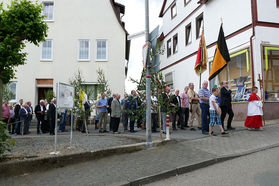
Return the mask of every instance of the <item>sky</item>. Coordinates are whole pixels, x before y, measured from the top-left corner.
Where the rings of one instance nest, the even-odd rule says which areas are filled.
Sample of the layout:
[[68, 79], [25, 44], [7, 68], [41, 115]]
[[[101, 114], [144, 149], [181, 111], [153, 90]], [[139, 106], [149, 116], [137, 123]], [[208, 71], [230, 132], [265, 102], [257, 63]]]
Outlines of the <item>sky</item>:
[[[145, 30], [145, 0], [114, 0], [117, 2], [125, 5], [125, 14], [122, 20], [125, 22], [125, 27], [129, 34], [133, 34]], [[131, 78], [139, 80], [141, 75], [141, 72], [143, 68], [142, 59], [142, 48], [145, 42], [145, 38], [146, 37], [142, 36], [131, 41], [130, 56], [129, 61], [128, 72], [127, 77], [125, 83], [125, 90], [128, 94], [137, 86], [131, 82], [130, 79]], [[162, 21], [159, 15], [163, 1], [164, 0], [149, 0], [149, 13], [150, 21], [149, 19], [150, 26], [149, 28], [150, 32], [159, 25], [162, 25]]]

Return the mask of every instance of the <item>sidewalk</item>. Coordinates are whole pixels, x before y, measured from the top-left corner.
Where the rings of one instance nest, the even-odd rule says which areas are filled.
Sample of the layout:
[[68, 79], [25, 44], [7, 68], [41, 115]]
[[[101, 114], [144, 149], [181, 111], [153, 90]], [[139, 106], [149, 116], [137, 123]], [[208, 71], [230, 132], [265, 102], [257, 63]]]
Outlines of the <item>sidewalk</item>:
[[174, 141], [165, 145], [160, 146], [132, 153], [102, 158], [94, 161], [90, 161], [50, 170], [43, 172], [30, 173], [25, 175], [5, 178], [0, 178], [0, 185], [89, 185], [138, 185], [188, 172], [202, 167], [232, 158], [262, 150], [274, 147], [279, 145], [279, 125], [268, 125], [261, 131], [250, 131], [242, 129], [235, 132], [231, 133], [229, 137], [223, 137], [219, 136], [213, 137], [205, 136], [199, 139]]
[[[98, 133], [98, 130], [95, 130], [93, 125], [89, 125], [89, 130], [90, 132], [88, 136], [85, 134], [78, 131], [73, 131], [73, 138], [72, 147], [73, 148], [69, 149], [70, 131], [61, 133], [62, 132], [58, 132], [57, 143], [57, 149], [60, 153], [60, 155], [64, 155], [89, 151], [101, 150], [112, 147], [124, 145], [134, 144], [142, 142], [145, 142], [146, 130], [144, 129], [135, 129], [139, 132], [134, 133], [126, 132], [124, 134], [122, 124], [120, 124], [119, 131], [122, 133], [114, 135], [111, 132], [102, 134]], [[54, 152], [54, 136], [50, 136], [48, 133], [39, 135], [36, 134], [36, 130], [34, 127], [30, 129], [32, 134], [22, 136], [20, 135], [16, 136], [12, 134], [12, 138], [16, 143], [11, 152], [5, 152], [8, 156], [14, 159], [32, 158], [41, 157], [51, 157], [50, 152]], [[192, 140], [207, 137], [207, 135], [203, 135], [200, 130], [192, 131], [188, 130], [181, 130], [173, 131], [170, 128], [171, 134], [171, 139], [179, 140]], [[236, 127], [236, 131], [246, 130], [243, 126], [243, 122], [234, 121], [232, 125]], [[156, 133], [152, 133], [152, 140], [160, 140], [160, 133], [158, 132]], [[279, 120], [271, 120], [266, 122], [267, 126], [272, 124], [279, 123]], [[165, 135], [163, 134], [161, 139], [165, 139]], [[215, 128], [216, 132], [218, 130], [216, 126]]]

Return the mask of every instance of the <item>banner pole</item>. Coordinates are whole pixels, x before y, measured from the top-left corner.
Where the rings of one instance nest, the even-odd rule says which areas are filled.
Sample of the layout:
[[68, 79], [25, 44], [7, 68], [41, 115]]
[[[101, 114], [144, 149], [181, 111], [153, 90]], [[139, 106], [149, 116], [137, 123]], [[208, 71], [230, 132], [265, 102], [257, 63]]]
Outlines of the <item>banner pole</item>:
[[58, 112], [58, 107], [57, 107], [59, 99], [58, 101], [58, 99], [59, 95], [58, 97], [59, 90], [58, 92], [58, 82], [56, 85], [56, 98], [57, 96], [56, 105], [56, 109], [55, 124], [55, 151], [54, 151], [56, 155], [57, 151], [57, 126]]
[[70, 148], [72, 145], [72, 141], [73, 127], [73, 109], [71, 109], [71, 127], [70, 140]]

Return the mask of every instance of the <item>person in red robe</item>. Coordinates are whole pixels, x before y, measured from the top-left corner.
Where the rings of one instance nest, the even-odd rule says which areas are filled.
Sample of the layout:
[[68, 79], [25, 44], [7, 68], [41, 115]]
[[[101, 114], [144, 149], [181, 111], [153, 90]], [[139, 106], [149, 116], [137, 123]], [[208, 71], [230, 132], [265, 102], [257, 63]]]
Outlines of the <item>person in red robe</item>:
[[263, 102], [257, 94], [258, 90], [258, 88], [256, 87], [252, 87], [252, 93], [250, 96], [249, 100], [247, 117], [245, 121], [245, 127], [253, 129], [260, 129], [261, 126], [262, 128], [262, 120], [263, 112], [262, 108], [263, 106]]

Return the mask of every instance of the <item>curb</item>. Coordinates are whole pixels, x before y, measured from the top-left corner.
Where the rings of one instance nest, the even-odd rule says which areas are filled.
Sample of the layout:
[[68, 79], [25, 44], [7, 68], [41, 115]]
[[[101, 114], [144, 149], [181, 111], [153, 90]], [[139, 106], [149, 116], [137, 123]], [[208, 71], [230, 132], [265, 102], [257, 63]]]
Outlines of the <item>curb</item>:
[[[106, 149], [94, 151], [90, 151], [65, 155], [60, 155], [51, 157], [39, 158], [24, 160], [13, 161], [0, 163], [0, 178], [19, 175], [33, 172], [44, 171], [55, 168], [63, 167], [69, 165], [88, 161], [100, 159], [106, 157], [139, 151], [147, 148], [147, 143], [138, 143], [136, 144], [132, 144], [128, 145], [118, 146]], [[175, 142], [173, 141], [155, 141], [150, 145], [153, 147], [164, 145], [168, 143]]]
[[279, 143], [275, 144], [264, 147], [259, 148], [254, 150], [250, 150], [245, 152], [232, 154], [229, 155], [219, 156], [215, 158], [209, 159], [196, 163], [180, 167], [178, 167], [174, 169], [164, 171], [157, 174], [152, 175], [144, 177], [142, 177], [132, 181], [127, 181], [126, 183], [122, 182], [121, 186], [135, 186], [142, 185], [146, 184], [165, 179], [183, 174], [200, 169], [218, 163], [237, 158], [243, 156], [248, 155], [262, 151], [274, 148], [279, 147]]

